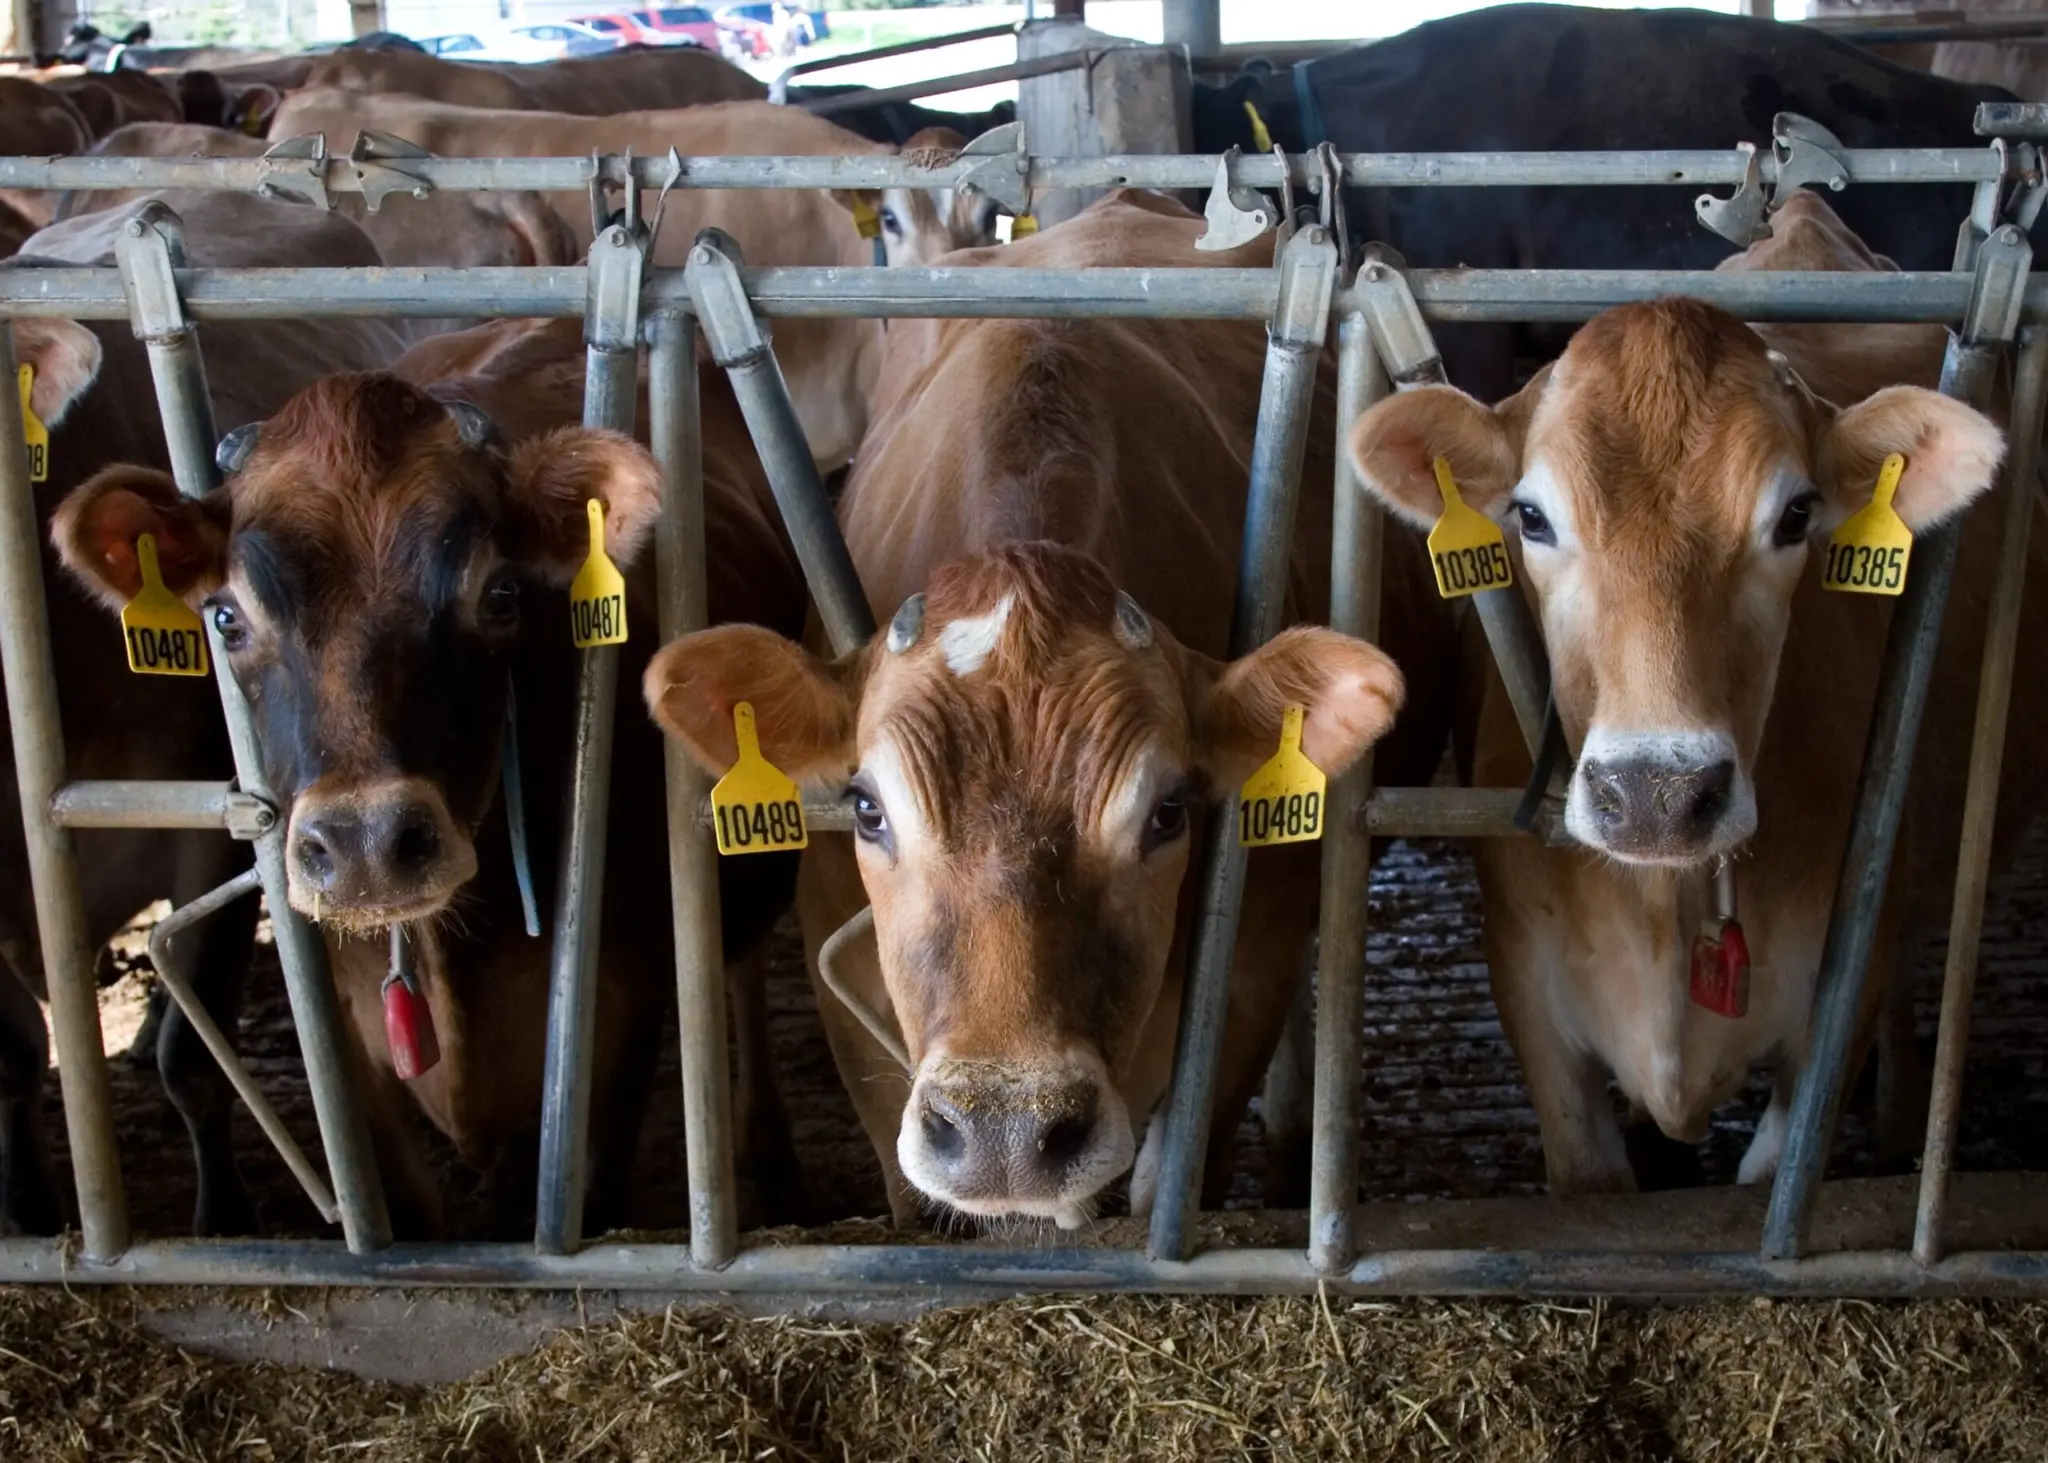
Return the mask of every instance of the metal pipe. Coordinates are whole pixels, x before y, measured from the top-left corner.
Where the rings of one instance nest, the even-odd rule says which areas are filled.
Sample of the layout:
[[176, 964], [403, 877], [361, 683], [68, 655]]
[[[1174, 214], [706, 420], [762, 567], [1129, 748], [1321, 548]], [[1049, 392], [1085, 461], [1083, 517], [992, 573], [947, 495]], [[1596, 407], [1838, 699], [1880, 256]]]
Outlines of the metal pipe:
[[1083, 68], [1087, 67], [1098, 53], [1073, 51], [883, 88], [870, 88], [803, 101], [797, 105], [815, 115], [824, 116], [876, 105], [912, 100]]
[[232, 784], [223, 782], [160, 780], [100, 780], [67, 782], [50, 798], [49, 817], [55, 825], [68, 828], [160, 829], [224, 829], [227, 824]]
[[1015, 25], [1006, 23], [901, 42], [854, 53], [801, 62], [787, 68], [771, 83], [769, 100], [777, 104], [786, 104], [788, 87], [795, 77], [980, 40], [1014, 36], [1018, 30]]
[[1220, 7], [1217, 0], [1163, 0], [1163, 37], [1165, 45], [1184, 47], [1189, 58], [1197, 61], [1217, 54], [1221, 49]]
[[[593, 1074], [599, 958], [620, 650], [614, 645], [580, 650], [570, 809], [563, 831], [550, 963], [548, 1017], [534, 1245], [544, 1253], [569, 1254], [581, 1246], [587, 1178], [587, 1140]], [[633, 434], [637, 406], [640, 250], [628, 229], [614, 225], [593, 244], [586, 330], [585, 425]]]
[[[679, 743], [664, 738], [664, 760], [690, 1208], [690, 1249], [696, 1264], [713, 1269], [730, 1262], [737, 1251], [738, 1233], [718, 862], [711, 833], [694, 815], [707, 801], [710, 781]], [[701, 423], [694, 322], [674, 312], [655, 315], [648, 324], [652, 448], [663, 472], [665, 502], [656, 535], [660, 641], [665, 644], [709, 624], [709, 614]]]
[[[1230, 647], [1231, 659], [1242, 658], [1281, 629], [1299, 488], [1337, 264], [1337, 246], [1320, 226], [1308, 226], [1287, 242], [1276, 261], [1279, 303], [1270, 328], [1254, 439]], [[1160, 1259], [1182, 1259], [1187, 1253], [1209, 1131], [1230, 975], [1235, 957], [1247, 856], [1236, 835], [1236, 788], [1226, 790], [1210, 823], [1190, 965], [1183, 992], [1172, 1082], [1160, 1121], [1165, 1123], [1149, 1236], [1150, 1253]]]
[[1521, 732], [1532, 758], [1538, 756], [1542, 740], [1550, 678], [1546, 646], [1522, 586], [1516, 585], [1503, 589], [1482, 591], [1472, 596], [1477, 614]]
[[[1322, 852], [1308, 1250], [1309, 1263], [1320, 1274], [1345, 1274], [1357, 1254], [1353, 1219], [1358, 1193], [1359, 1094], [1372, 837], [1363, 820], [1350, 814], [1371, 795], [1373, 761], [1369, 752], [1358, 768], [1335, 780], [1327, 791], [1326, 806], [1338, 812], [1326, 820]], [[1334, 629], [1371, 641], [1379, 637], [1384, 517], [1366, 493], [1352, 465], [1348, 443], [1359, 415], [1393, 391], [1363, 314], [1351, 314], [1339, 323], [1330, 624]]]
[[742, 283], [738, 245], [718, 230], [706, 230], [699, 236], [684, 275], [715, 362], [727, 372], [834, 652], [843, 655], [865, 645], [874, 633], [875, 622], [771, 346], [760, 327]]
[[261, 889], [260, 871], [253, 867], [169, 915], [152, 928], [147, 947], [157, 975], [322, 1217], [328, 1224], [340, 1222], [340, 1210], [326, 1183], [280, 1119], [185, 976], [171, 946], [178, 932]]
[[1950, 1176], [1953, 1168], [1973, 998], [2007, 730], [2015, 652], [2020, 629], [2037, 486], [2040, 435], [2048, 396], [2048, 330], [2030, 330], [2020, 360], [2009, 433], [2010, 453], [2004, 469], [2004, 511], [1982, 655], [1979, 692], [1965, 797], [1935, 1062], [1912, 1253], [1922, 1265], [1938, 1261], [1943, 1250]]
[[[6, 599], [0, 616], [0, 654], [28, 863], [85, 1252], [93, 1262], [112, 1261], [126, 1249], [130, 1238], [94, 975], [95, 942], [87, 925], [73, 839], [49, 811], [65, 779], [66, 762], [45, 593], [36, 495], [31, 484], [20, 411], [0, 410], [0, 591]], [[0, 332], [0, 380], [14, 381], [17, 367], [11, 324]]]

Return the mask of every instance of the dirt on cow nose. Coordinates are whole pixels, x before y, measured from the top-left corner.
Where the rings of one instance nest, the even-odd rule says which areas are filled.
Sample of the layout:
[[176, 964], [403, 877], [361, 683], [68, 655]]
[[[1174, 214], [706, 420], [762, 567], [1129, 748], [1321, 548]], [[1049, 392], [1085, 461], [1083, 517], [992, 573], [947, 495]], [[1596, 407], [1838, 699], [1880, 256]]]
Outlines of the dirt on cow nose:
[[1638, 853], [1667, 858], [1709, 845], [1732, 804], [1736, 772], [1734, 761], [1726, 759], [1680, 769], [1654, 763], [1586, 761], [1580, 766], [1594, 825], [1604, 846], [1618, 854]]

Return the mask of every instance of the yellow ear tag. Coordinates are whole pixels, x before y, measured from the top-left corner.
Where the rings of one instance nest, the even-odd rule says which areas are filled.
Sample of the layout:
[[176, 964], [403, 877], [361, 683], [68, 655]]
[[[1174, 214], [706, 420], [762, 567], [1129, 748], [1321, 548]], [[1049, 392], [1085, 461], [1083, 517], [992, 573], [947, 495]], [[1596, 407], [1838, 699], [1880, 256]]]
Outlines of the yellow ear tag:
[[998, 214], [993, 222], [998, 243], [1007, 244], [1038, 232], [1038, 223], [1033, 215], [1027, 213], [1018, 215]]
[[48, 480], [49, 437], [47, 429], [33, 411], [31, 400], [35, 372], [33, 365], [23, 364], [18, 367], [18, 376], [24, 439], [26, 444], [32, 484]]
[[161, 578], [154, 536], [145, 532], [137, 538], [136, 549], [143, 585], [121, 613], [130, 671], [147, 675], [206, 676], [210, 670], [206, 636], [199, 615], [165, 587]]
[[733, 705], [733, 723], [738, 752], [737, 760], [711, 792], [719, 854], [732, 855], [807, 848], [808, 838], [800, 794], [794, 782], [764, 758], [759, 748], [753, 706], [744, 700]]
[[852, 215], [860, 238], [872, 240], [881, 235], [881, 224], [876, 209], [863, 198], [855, 197], [852, 207]]
[[1428, 545], [1441, 598], [1466, 597], [1479, 591], [1506, 588], [1512, 584], [1512, 571], [1500, 527], [1480, 512], [1464, 504], [1445, 458], [1438, 456], [1432, 466], [1445, 509], [1428, 536]]
[[586, 503], [590, 537], [590, 553], [571, 584], [572, 639], [579, 650], [623, 643], [627, 638], [624, 578], [605, 552], [604, 504], [593, 497]]
[[1243, 104], [1244, 110], [1250, 120], [1254, 145], [1260, 152], [1269, 153], [1273, 151], [1273, 140], [1269, 130], [1253, 103], [1247, 100]]
[[1832, 534], [1823, 571], [1822, 587], [1834, 591], [1896, 596], [1903, 592], [1913, 535], [1891, 505], [1905, 465], [1903, 456], [1896, 453], [1886, 456], [1877, 479], [1871, 502], [1844, 521]]
[[1239, 842], [1249, 848], [1320, 840], [1323, 831], [1326, 776], [1301, 751], [1304, 710], [1299, 704], [1284, 707], [1279, 749], [1275, 756], [1244, 782], [1240, 792]]

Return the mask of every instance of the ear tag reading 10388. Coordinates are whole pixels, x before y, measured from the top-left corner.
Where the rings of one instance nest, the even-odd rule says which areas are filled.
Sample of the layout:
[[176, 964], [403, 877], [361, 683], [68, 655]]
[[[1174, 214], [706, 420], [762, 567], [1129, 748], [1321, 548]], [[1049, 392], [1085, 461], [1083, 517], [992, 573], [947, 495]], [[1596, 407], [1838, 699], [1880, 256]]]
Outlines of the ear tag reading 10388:
[[590, 553], [571, 584], [572, 641], [579, 650], [624, 643], [627, 639], [624, 578], [605, 552], [604, 504], [593, 497], [586, 503], [590, 537]]
[[808, 838], [800, 795], [795, 783], [764, 758], [760, 750], [753, 706], [742, 700], [733, 707], [733, 722], [738, 753], [736, 761], [711, 792], [718, 851], [722, 856], [807, 848]]
[[129, 667], [133, 673], [151, 675], [206, 676], [210, 670], [205, 631], [197, 613], [167, 589], [161, 578], [154, 537], [146, 532], [137, 538], [136, 551], [143, 584], [121, 613]]
[[1300, 750], [1304, 715], [1302, 706], [1290, 705], [1284, 708], [1279, 749], [1276, 755], [1244, 782], [1240, 792], [1239, 842], [1248, 848], [1319, 840], [1322, 836], [1325, 810], [1326, 775]]
[[1886, 456], [1876, 482], [1871, 502], [1844, 521], [1831, 537], [1823, 573], [1823, 588], [1835, 591], [1896, 596], [1903, 592], [1913, 535], [1891, 504], [1906, 462], [1900, 453]]
[[35, 371], [33, 365], [23, 364], [18, 367], [18, 379], [24, 437], [29, 462], [31, 483], [40, 483], [48, 479], [49, 436], [47, 429], [34, 412], [31, 402]]
[[1500, 526], [1463, 502], [1445, 457], [1436, 457], [1433, 467], [1444, 510], [1428, 536], [1428, 546], [1441, 598], [1465, 597], [1483, 590], [1502, 589], [1512, 585], [1512, 572]]

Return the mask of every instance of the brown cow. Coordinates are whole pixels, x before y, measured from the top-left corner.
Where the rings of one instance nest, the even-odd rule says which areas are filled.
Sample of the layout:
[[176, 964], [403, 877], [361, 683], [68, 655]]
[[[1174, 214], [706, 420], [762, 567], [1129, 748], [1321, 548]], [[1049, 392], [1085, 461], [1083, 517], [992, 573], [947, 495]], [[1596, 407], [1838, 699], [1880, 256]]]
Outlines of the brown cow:
[[102, 138], [119, 128], [137, 122], [176, 122], [184, 120], [184, 107], [171, 87], [149, 73], [126, 68], [108, 72], [88, 72], [80, 75], [53, 79], [46, 84], [50, 91], [65, 98], [86, 122], [90, 139]]
[[[1565, 818], [1582, 849], [1548, 849], [1531, 840], [1488, 840], [1476, 846], [1494, 991], [1538, 1112], [1553, 1192], [1629, 1187], [1635, 1182], [1606, 1091], [1609, 1074], [1669, 1138], [1692, 1144], [1757, 1065], [1775, 1068], [1773, 1098], [1738, 1172], [1749, 1183], [1774, 1173], [1806, 1041], [1817, 968], [1843, 850], [1889, 616], [1884, 600], [1821, 590], [1812, 545], [1868, 500], [1885, 453], [1906, 454], [1894, 507], [1916, 532], [1951, 517], [1989, 487], [2003, 448], [1999, 429], [1976, 412], [1905, 380], [1933, 381], [1942, 332], [1928, 327], [1795, 327], [1760, 332], [1699, 301], [1669, 300], [1611, 310], [1581, 329], [1560, 361], [1493, 411], [1446, 386], [1404, 393], [1366, 414], [1352, 444], [1362, 475], [1396, 514], [1426, 525], [1441, 507], [1430, 463], [1446, 456], [1469, 504], [1520, 530], [1518, 570], [1541, 616], [1562, 724], [1578, 756]], [[1996, 523], [1982, 512], [1970, 516], [1911, 804], [1868, 986], [1872, 1007], [1890, 988], [1899, 935], [1940, 925]], [[1689, 951], [1709, 917], [1713, 869], [1729, 858], [1753, 970], [1745, 1015], [1688, 996]], [[1799, 195], [1737, 267], [1866, 270], [1882, 267], [1812, 193]], [[1474, 777], [1484, 785], [1521, 785], [1530, 767], [1497, 678], [1489, 670]], [[2013, 727], [2035, 727], [2048, 708], [2042, 669], [2027, 662], [2016, 683]], [[2048, 536], [2036, 528], [2028, 614], [2038, 621]], [[1895, 1154], [1911, 1143], [1905, 1093], [1893, 1092], [1900, 1113], [1881, 1116]], [[2008, 813], [2034, 803], [2028, 778], [2006, 778]]]
[[362, 94], [398, 93], [467, 107], [561, 112], [588, 115], [766, 98], [766, 85], [707, 50], [681, 47], [631, 51], [535, 64], [485, 64], [450, 61], [418, 51], [399, 49], [344, 49], [324, 55], [309, 69], [302, 86], [305, 90], [335, 88]]
[[[722, 773], [734, 758], [731, 706], [751, 700], [767, 757], [809, 786], [847, 791], [858, 836], [814, 836], [799, 876], [799, 902], [815, 980], [820, 946], [871, 903], [873, 933], [847, 930], [836, 976], [900, 1029], [913, 1071], [907, 1074], [820, 983], [820, 1002], [841, 1073], [883, 1166], [897, 1220], [908, 1221], [918, 1194], [971, 1215], [1030, 1214], [1077, 1224], [1132, 1158], [1168, 1082], [1194, 896], [1188, 859], [1211, 790], [1229, 790], [1277, 749], [1284, 703], [1305, 707], [1304, 749], [1326, 773], [1339, 773], [1385, 732], [1403, 698], [1402, 675], [1380, 650], [1329, 631], [1296, 627], [1245, 659], [1224, 665], [1265, 334], [1243, 322], [902, 321], [892, 327], [877, 414], [840, 506], [848, 543], [877, 614], [896, 613], [888, 633], [831, 665], [760, 631], [733, 627], [687, 637], [662, 652], [646, 680], [654, 713], [707, 769]], [[1227, 1181], [1230, 1138], [1283, 1026], [1316, 901], [1316, 850], [1302, 845], [1254, 852], [1231, 985], [1207, 1176]], [[1271, 237], [1229, 254], [1194, 251], [1202, 221], [1163, 197], [1118, 192], [1058, 227], [1011, 246], [956, 255], [965, 267], [1270, 266]], [[1377, 765], [1387, 781], [1428, 781], [1443, 747], [1446, 696], [1428, 677], [1455, 643], [1417, 553], [1388, 554], [1389, 643], [1420, 683]], [[1286, 599], [1290, 621], [1314, 620], [1326, 610], [1332, 434], [1327, 393], [1311, 442]], [[1157, 1159], [1155, 1122], [1133, 1181], [1133, 1208], [1147, 1207]]]
[[[56, 156], [81, 152], [93, 137], [85, 119], [70, 100], [51, 89], [16, 76], [0, 76], [0, 155], [27, 156]], [[39, 227], [50, 220], [49, 196], [39, 191], [10, 189], [0, 190], [0, 201]]]
[[[578, 657], [569, 640], [565, 590], [587, 547], [584, 501], [605, 503], [609, 552], [621, 566], [633, 566], [659, 508], [656, 473], [645, 451], [616, 434], [560, 425], [562, 392], [538, 393], [510, 372], [569, 360], [559, 350], [515, 364], [485, 347], [472, 375], [438, 381], [434, 396], [392, 375], [337, 376], [302, 393], [266, 424], [240, 471], [203, 505], [177, 502], [158, 473], [113, 468], [69, 498], [57, 534], [66, 562], [114, 605], [131, 590], [133, 534], [146, 526], [178, 550], [165, 578], [221, 627], [234, 672], [257, 709], [261, 755], [289, 814], [290, 901], [321, 922], [363, 1069], [395, 1226], [411, 1235], [440, 1229], [439, 1194], [418, 1147], [410, 1110], [417, 1101], [468, 1162], [531, 1191], [531, 1148], [539, 1124], [550, 944], [524, 934], [500, 789], [502, 734], [515, 684], [529, 829], [546, 912], [565, 805]], [[589, 1215], [594, 1230], [618, 1218], [672, 986], [663, 812], [660, 737], [642, 717], [619, 718], [599, 971]], [[714, 610], [795, 628], [805, 603], [757, 466], [741, 453], [713, 451], [706, 460]], [[383, 1035], [384, 928], [396, 922], [414, 938], [441, 1048], [440, 1064], [408, 1084], [398, 1078]], [[731, 950], [750, 950], [787, 899], [791, 869], [757, 862], [727, 875], [724, 932]], [[632, 572], [628, 674], [637, 674], [654, 642], [649, 565]], [[714, 376], [706, 436], [721, 443], [741, 429]]]
[[[129, 674], [118, 638], [73, 583], [56, 574], [54, 553], [45, 567], [70, 777], [86, 778], [226, 778], [232, 771], [214, 689], [203, 682]], [[38, 518], [47, 522], [66, 493], [113, 461], [167, 466], [147, 356], [126, 322], [88, 326], [60, 320], [16, 321], [17, 356], [35, 370], [32, 407], [50, 428], [49, 481], [36, 487]], [[0, 782], [0, 947], [8, 969], [0, 978], [0, 1227], [51, 1233], [61, 1226], [61, 1206], [42, 1152], [40, 1097], [46, 1065], [43, 1019], [30, 992], [44, 981], [12, 773]], [[203, 327], [216, 419], [228, 429], [271, 413], [290, 393], [333, 371], [375, 367], [398, 354], [403, 337], [381, 321], [304, 320], [272, 323], [218, 322]], [[222, 833], [85, 831], [77, 834], [88, 928], [94, 940], [105, 940], [150, 902], [166, 896], [183, 903], [230, 876], [246, 859]], [[247, 1232], [256, 1221], [235, 1169], [228, 1127], [233, 1094], [188, 1025], [174, 1011], [159, 1029], [157, 1056], [167, 1091], [190, 1131], [201, 1178], [194, 1230], [203, 1234]], [[186, 247], [194, 263], [357, 264], [377, 259], [363, 235], [344, 220], [251, 198], [226, 196], [186, 217]], [[187, 966], [215, 1018], [232, 1031], [257, 911], [250, 900], [194, 934]], [[11, 259], [7, 271], [110, 262], [96, 253]]]

